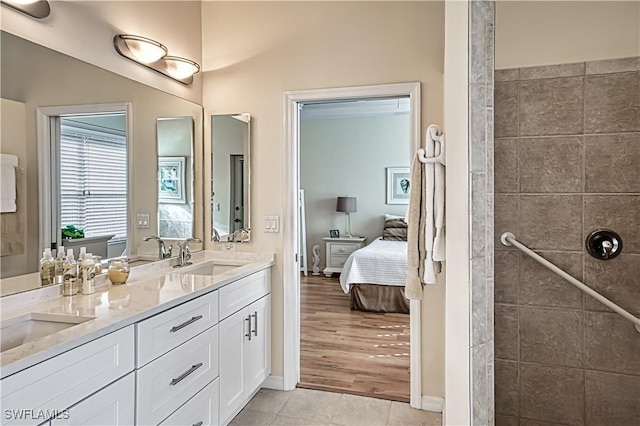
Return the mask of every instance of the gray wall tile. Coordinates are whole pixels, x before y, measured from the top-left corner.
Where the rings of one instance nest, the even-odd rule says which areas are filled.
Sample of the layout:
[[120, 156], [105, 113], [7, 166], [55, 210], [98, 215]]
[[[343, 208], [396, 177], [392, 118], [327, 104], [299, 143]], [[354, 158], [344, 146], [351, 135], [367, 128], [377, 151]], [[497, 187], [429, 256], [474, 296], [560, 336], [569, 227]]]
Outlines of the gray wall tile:
[[478, 345], [487, 341], [487, 324], [488, 320], [487, 315], [487, 291], [486, 268], [486, 259], [482, 257], [480, 258], [472, 259], [471, 263], [472, 273], [471, 303], [472, 317], [472, 346]]
[[520, 421], [519, 426], [565, 426], [565, 424], [563, 423], [550, 422], [534, 420], [522, 418]]
[[486, 344], [483, 344], [472, 348], [471, 352], [472, 360], [472, 407], [473, 411], [472, 414], [473, 424], [483, 425], [488, 423], [488, 408], [487, 404], [488, 400], [487, 373], [486, 367], [487, 361]]
[[494, 79], [496, 83], [504, 82], [517, 81], [519, 80], [519, 68], [512, 68], [510, 69], [496, 69], [494, 75]]
[[518, 82], [508, 83], [503, 83], [495, 84], [494, 109], [494, 126], [495, 138], [500, 138], [518, 136], [518, 131], [519, 127], [518, 120]]
[[627, 376], [593, 371], [587, 371], [585, 379], [586, 407], [586, 426], [614, 425], [619, 426], [632, 426], [640, 424], [640, 403], [638, 397], [640, 393], [640, 377]]
[[595, 192], [599, 193], [612, 192], [631, 192], [640, 193], [640, 133], [633, 134], [601, 135], [585, 136], [585, 192]]
[[519, 426], [519, 418], [517, 417], [507, 416], [496, 414], [495, 422], [495, 426]]
[[[585, 355], [584, 360], [585, 368], [621, 373], [633, 374], [640, 377], [640, 338], [632, 323], [616, 313], [592, 312], [585, 312]], [[640, 393], [638, 400], [640, 404]]]
[[514, 304], [518, 303], [519, 267], [519, 260], [520, 256], [518, 252], [514, 251], [495, 251], [494, 267], [495, 275], [494, 285], [495, 303], [507, 303]]
[[519, 174], [520, 192], [525, 193], [560, 192], [583, 192], [583, 144], [582, 137], [552, 137], [550, 138], [530, 138], [520, 139], [519, 152]]
[[502, 195], [496, 194], [494, 198], [494, 246], [496, 250], [518, 250], [512, 247], [503, 245], [500, 240], [501, 234], [505, 232], [511, 232], [517, 235], [518, 219], [517, 213], [519, 202], [517, 195]]
[[562, 78], [541, 80], [521, 81], [519, 88], [519, 127], [521, 136], [568, 135], [582, 133], [583, 127], [584, 95], [583, 91], [584, 77]]
[[585, 133], [606, 133], [640, 131], [640, 72], [612, 74], [590, 76], [586, 77], [585, 90]]
[[[518, 283], [519, 293], [519, 304], [524, 305], [531, 305], [583, 309], [583, 299], [582, 292], [550, 270], [524, 254], [520, 254], [520, 270]], [[556, 252], [544, 252], [540, 253], [543, 257], [561, 268], [577, 279], [582, 280], [582, 253]]]
[[484, 173], [471, 173], [471, 188], [472, 206], [471, 217], [471, 252], [472, 258], [483, 257], [486, 250], [487, 216], [487, 198], [486, 177]]
[[495, 409], [497, 414], [517, 416], [519, 405], [519, 366], [517, 362], [496, 360], [495, 385]]
[[[584, 283], [618, 305], [634, 314], [640, 314], [640, 255], [622, 253], [618, 257], [604, 261], [594, 258], [587, 254], [584, 255]], [[591, 297], [585, 297], [585, 309], [603, 311], [609, 309]]]
[[583, 245], [582, 238], [582, 195], [520, 195], [518, 237], [521, 242], [533, 249], [554, 250], [581, 250]]
[[486, 168], [486, 121], [487, 117], [486, 106], [486, 90], [484, 86], [480, 85], [469, 85], [470, 111], [470, 117], [469, 121], [470, 129], [470, 142], [471, 146], [470, 153], [471, 172], [484, 172]]
[[522, 363], [520, 367], [520, 415], [529, 419], [561, 423], [569, 425], [582, 425], [584, 421], [584, 375], [583, 370], [560, 367], [553, 367]]
[[574, 63], [554, 65], [537, 66], [533, 67], [520, 68], [520, 80], [527, 80], [553, 78], [566, 77], [583, 76], [585, 73], [585, 65], [584, 61], [579, 63]]
[[518, 179], [519, 169], [519, 143], [517, 139], [499, 139], [495, 141], [494, 157], [495, 165], [495, 193], [517, 193], [519, 189], [519, 183]]
[[519, 313], [520, 317], [520, 361], [525, 362], [531, 362], [570, 367], [582, 367], [583, 335], [583, 324], [582, 311], [550, 309], [551, 308], [520, 307]]
[[600, 74], [624, 72], [635, 71], [640, 71], [640, 57], [633, 57], [631, 58], [610, 59], [606, 60], [590, 61], [586, 62], [586, 74]]
[[594, 230], [604, 228], [613, 230], [619, 234], [623, 241], [623, 252], [629, 254], [640, 254], [640, 195], [586, 195], [584, 201], [584, 237]]
[[494, 306], [495, 318], [495, 328], [494, 332], [495, 344], [495, 357], [501, 359], [514, 360], [518, 360], [518, 308], [515, 306], [497, 304]]

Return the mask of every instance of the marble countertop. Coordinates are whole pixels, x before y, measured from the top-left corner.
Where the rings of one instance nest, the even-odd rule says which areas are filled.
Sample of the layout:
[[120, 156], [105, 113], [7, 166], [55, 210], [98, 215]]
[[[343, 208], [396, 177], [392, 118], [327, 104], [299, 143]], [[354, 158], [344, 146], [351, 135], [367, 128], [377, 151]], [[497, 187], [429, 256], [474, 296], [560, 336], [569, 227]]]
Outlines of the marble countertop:
[[[32, 312], [96, 317], [88, 321], [5, 351], [0, 354], [0, 378], [4, 378], [24, 369], [112, 332], [217, 289], [238, 279], [274, 265], [274, 254], [234, 253], [207, 250], [193, 254], [193, 265], [176, 270], [167, 262], [157, 262], [132, 268], [127, 284], [114, 286], [105, 281], [104, 276], [97, 285], [95, 294], [64, 297], [59, 295], [60, 289], [56, 286], [2, 298], [0, 305], [2, 309], [0, 319], [4, 320]], [[191, 275], [188, 271], [211, 261], [222, 264], [238, 265], [238, 267], [213, 275]]]

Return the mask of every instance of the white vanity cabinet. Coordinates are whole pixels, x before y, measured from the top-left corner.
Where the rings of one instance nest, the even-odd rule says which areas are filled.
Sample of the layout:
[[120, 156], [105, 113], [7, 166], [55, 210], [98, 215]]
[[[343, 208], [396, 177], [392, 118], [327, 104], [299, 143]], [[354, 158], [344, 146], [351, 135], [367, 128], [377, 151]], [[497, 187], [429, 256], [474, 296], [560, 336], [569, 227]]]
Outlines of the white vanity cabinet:
[[[0, 395], [3, 410], [2, 425], [37, 425], [42, 423], [44, 419], [35, 417], [34, 413], [63, 411], [68, 408], [71, 418], [74, 414], [70, 407], [132, 371], [134, 366], [134, 326], [128, 326], [42, 362], [22, 371], [0, 380]], [[6, 410], [16, 410], [9, 416]], [[95, 402], [100, 405], [102, 401]], [[110, 403], [106, 402], [104, 407]]]
[[[252, 297], [245, 300], [245, 304], [239, 310], [220, 321], [220, 424], [224, 425], [230, 422], [237, 413], [243, 408], [270, 373], [270, 353], [271, 307], [270, 291], [269, 270], [251, 277], [253, 283], [243, 282], [234, 283], [220, 290], [220, 312], [229, 312], [228, 308], [222, 305], [222, 301], [227, 299], [222, 292], [243, 293], [242, 288], [248, 285], [252, 290]], [[236, 298], [228, 298], [234, 301], [234, 308], [237, 308]], [[261, 289], [258, 293], [255, 289]]]

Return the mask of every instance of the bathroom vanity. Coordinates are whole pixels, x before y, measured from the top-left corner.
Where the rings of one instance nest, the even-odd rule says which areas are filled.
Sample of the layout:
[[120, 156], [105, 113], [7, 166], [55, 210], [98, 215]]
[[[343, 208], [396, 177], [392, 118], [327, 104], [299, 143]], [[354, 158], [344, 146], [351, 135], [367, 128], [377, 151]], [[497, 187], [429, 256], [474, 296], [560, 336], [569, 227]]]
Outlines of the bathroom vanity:
[[182, 268], [150, 266], [132, 269], [131, 281], [125, 285], [99, 287], [96, 294], [67, 297], [58, 296], [33, 303], [24, 303], [3, 299], [3, 350], [1, 360], [0, 396], [2, 405], [1, 425], [204, 425], [228, 424], [257, 391], [270, 373], [270, 270], [274, 257], [237, 253], [204, 252], [193, 265]]

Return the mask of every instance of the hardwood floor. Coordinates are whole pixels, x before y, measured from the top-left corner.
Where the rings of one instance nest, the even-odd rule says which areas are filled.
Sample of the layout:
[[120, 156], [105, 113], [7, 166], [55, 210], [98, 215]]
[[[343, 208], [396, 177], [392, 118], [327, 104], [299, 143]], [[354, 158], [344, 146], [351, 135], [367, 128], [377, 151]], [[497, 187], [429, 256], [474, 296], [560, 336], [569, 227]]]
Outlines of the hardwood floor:
[[350, 310], [349, 296], [342, 291], [337, 275], [331, 278], [309, 275], [305, 277], [301, 274], [301, 316], [300, 320], [301, 334], [301, 374], [299, 387], [340, 392], [405, 402], [409, 401], [410, 385], [409, 314], [395, 314], [369, 313]]

